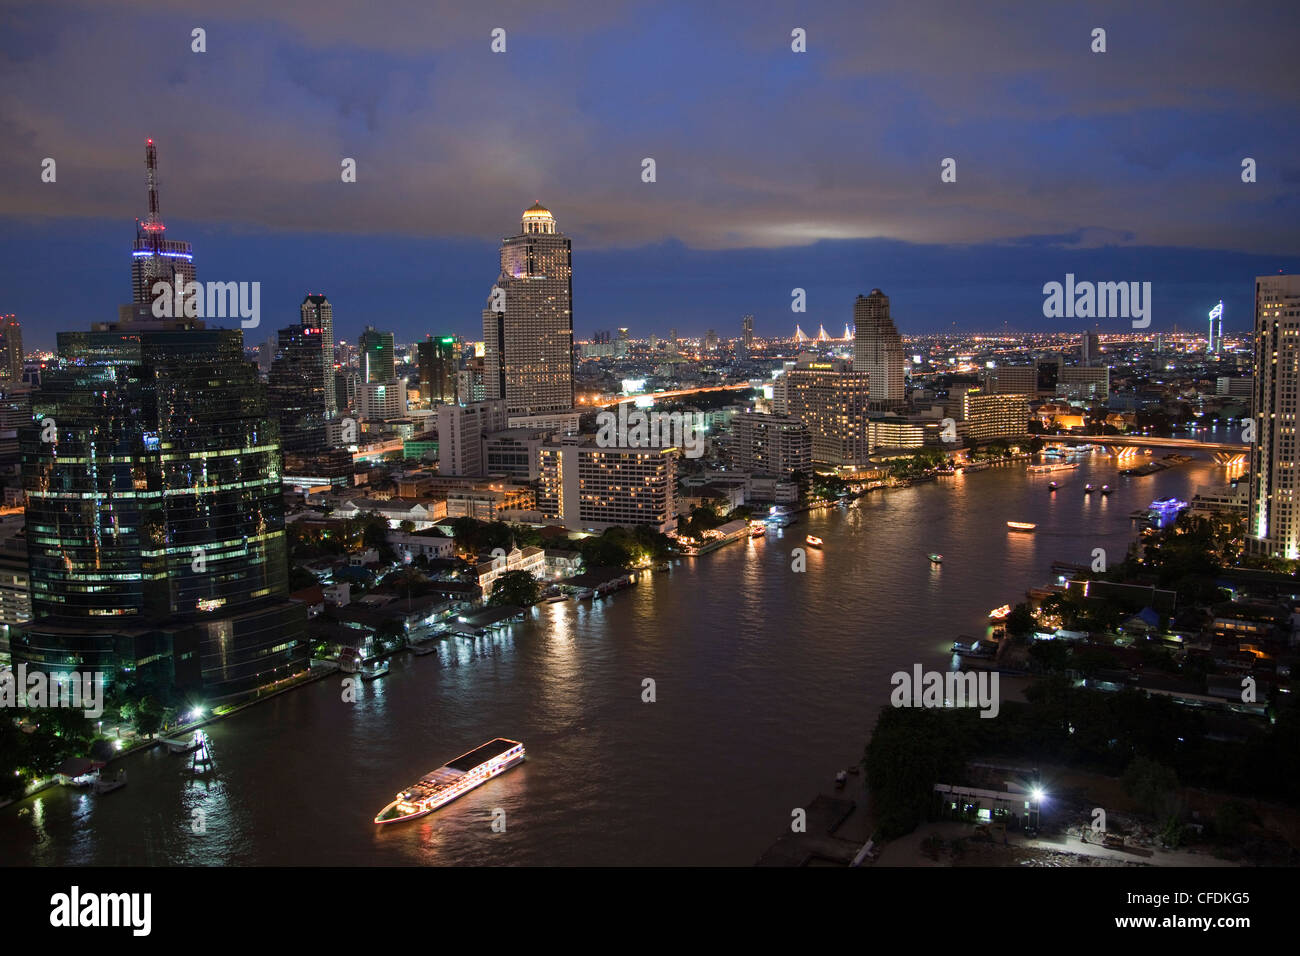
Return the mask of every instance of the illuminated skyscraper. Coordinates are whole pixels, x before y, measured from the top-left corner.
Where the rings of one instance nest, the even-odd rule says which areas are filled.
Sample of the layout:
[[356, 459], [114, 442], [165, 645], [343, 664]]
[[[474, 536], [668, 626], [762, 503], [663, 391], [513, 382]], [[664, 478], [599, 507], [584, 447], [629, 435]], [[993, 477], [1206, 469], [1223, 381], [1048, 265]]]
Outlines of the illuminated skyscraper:
[[[1300, 406], [1300, 275], [1275, 275], [1256, 278], [1255, 335], [1255, 385], [1252, 422], [1255, 434], [1251, 450], [1248, 545], [1251, 551], [1291, 560], [1300, 558], [1300, 479], [1297, 472], [1297, 418]], [[1249, 444], [1251, 436], [1243, 436]]]
[[69, 332], [58, 335], [59, 359], [48, 368], [33, 401], [34, 422], [19, 432], [34, 620], [11, 638], [13, 659], [35, 669], [103, 672], [110, 682], [123, 670], [144, 684], [196, 693], [205, 703], [235, 697], [307, 669], [306, 609], [287, 600], [288, 563], [278, 435], [255, 367], [244, 359], [241, 330], [179, 330], [137, 322], [115, 331]]
[[748, 351], [753, 348], [754, 336], [753, 329], [754, 315], [745, 315], [742, 320], [742, 342], [744, 349]]
[[523, 213], [520, 234], [502, 240], [499, 277], [482, 314], [485, 344], [485, 398], [505, 400], [511, 414], [567, 410], [574, 405], [571, 241], [558, 231], [554, 217], [538, 202]]
[[853, 371], [867, 373], [871, 404], [878, 407], [902, 402], [905, 396], [904, 377], [904, 352], [901, 338], [890, 316], [889, 298], [877, 287], [866, 296], [859, 295], [854, 306], [854, 319], [855, 325]]
[[1221, 300], [1209, 313], [1209, 331], [1207, 345], [1207, 352], [1216, 356], [1220, 355], [1222, 350], [1222, 326], [1223, 304]]
[[335, 344], [332, 306], [323, 294], [307, 294], [300, 308], [302, 325], [321, 330], [320, 345], [322, 352], [322, 381], [324, 386], [327, 417], [334, 417], [338, 411], [335, 381]]
[[157, 175], [157, 155], [153, 140], [149, 139], [146, 145], [146, 166], [149, 210], [145, 220], [137, 220], [137, 236], [132, 247], [132, 274], [133, 304], [137, 308], [150, 305], [155, 299], [152, 290], [154, 283], [161, 281], [173, 283], [178, 273], [186, 284], [197, 280], [191, 243], [165, 238], [166, 227], [161, 219]]

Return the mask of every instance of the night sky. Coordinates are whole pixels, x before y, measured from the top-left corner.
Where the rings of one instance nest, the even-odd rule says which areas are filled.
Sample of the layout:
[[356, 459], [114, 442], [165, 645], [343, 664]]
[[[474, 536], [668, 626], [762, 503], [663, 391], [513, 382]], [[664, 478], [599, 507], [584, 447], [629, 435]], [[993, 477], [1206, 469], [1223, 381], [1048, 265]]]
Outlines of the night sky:
[[[1298, 3], [1062, 3], [664, 3], [233, 0], [202, 5], [150, 0], [80, 2], [4, 3], [0, 15], [0, 313], [17, 313], [29, 348], [52, 346], [55, 332], [111, 317], [128, 297], [134, 218], [145, 216], [144, 139], [158, 143], [162, 210], [169, 237], [192, 241], [200, 280], [262, 282], [262, 327], [247, 334], [256, 343], [295, 319], [304, 293], [324, 292], [334, 305], [337, 334], [351, 341], [366, 323], [396, 331], [399, 341], [446, 331], [481, 338], [479, 315], [496, 275], [499, 238], [517, 231], [520, 211], [540, 199], [573, 242], [575, 332], [628, 326], [633, 334], [739, 334], [741, 315], [753, 312], [758, 335], [790, 334], [795, 322], [841, 334], [857, 293], [884, 288], [901, 331], [1056, 329], [1132, 330], [1129, 321], [1044, 319], [1042, 284], [1065, 279], [1153, 282], [1153, 329], [1203, 328], [1207, 310], [1222, 297], [1229, 330], [1249, 327], [1255, 274], [1300, 271], [1300, 60], [1295, 55]], [[808, 290], [808, 314], [790, 313], [790, 288]], [[357, 159], [357, 183], [340, 182], [342, 158]], [[957, 159], [957, 182], [939, 182], [943, 158]], [[206, 28], [207, 53], [191, 53], [192, 28]], [[43, 158], [57, 160], [57, 183], [40, 182]], [[1105, 27], [1107, 53], [1091, 53], [1093, 27]], [[1242, 158], [1256, 159], [1258, 182], [1241, 182]], [[808, 53], [791, 52], [793, 28], [806, 29]], [[657, 183], [641, 182], [642, 158], [656, 159]], [[490, 52], [494, 27], [506, 29], [506, 53]]]

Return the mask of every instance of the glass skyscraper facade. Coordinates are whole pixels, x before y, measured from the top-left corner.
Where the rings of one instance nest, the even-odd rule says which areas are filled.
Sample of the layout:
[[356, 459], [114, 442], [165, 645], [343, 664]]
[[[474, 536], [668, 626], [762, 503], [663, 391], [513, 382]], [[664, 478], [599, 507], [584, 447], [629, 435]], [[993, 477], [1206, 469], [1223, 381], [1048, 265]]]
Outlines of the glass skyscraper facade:
[[48, 368], [33, 402], [34, 422], [19, 432], [34, 620], [12, 638], [13, 661], [48, 670], [100, 670], [110, 682], [123, 672], [156, 685], [196, 693], [208, 701], [231, 698], [307, 668], [306, 609], [286, 601], [288, 570], [278, 434], [254, 366], [244, 360], [242, 334], [239, 330], [174, 329], [131, 323], [105, 331], [60, 333], [57, 361]]

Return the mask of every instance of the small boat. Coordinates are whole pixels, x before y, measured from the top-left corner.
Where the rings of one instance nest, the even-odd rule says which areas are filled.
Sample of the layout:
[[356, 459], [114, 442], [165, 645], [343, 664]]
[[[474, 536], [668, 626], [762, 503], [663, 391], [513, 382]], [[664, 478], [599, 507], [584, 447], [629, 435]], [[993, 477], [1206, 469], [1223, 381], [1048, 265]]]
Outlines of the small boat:
[[1100, 491], [1103, 496], [1107, 496], [1111, 494], [1113, 489], [1108, 485], [1103, 485]]
[[595, 596], [595, 591], [588, 588], [583, 588], [577, 592], [576, 597], [579, 600], [589, 599]]
[[359, 671], [362, 681], [372, 681], [389, 673], [390, 665], [387, 660], [381, 660], [370, 666]]
[[125, 786], [127, 782], [126, 770], [120, 769], [113, 776], [105, 777], [102, 769], [94, 783], [94, 792], [97, 794], [105, 794], [121, 788]]
[[435, 647], [424, 645], [411, 645], [410, 650], [411, 648], [412, 653], [418, 656], [423, 656], [435, 653], [436, 649]]
[[160, 738], [160, 742], [165, 745], [169, 753], [176, 754], [182, 754], [189, 753], [199, 748], [200, 744], [197, 734], [187, 740], [183, 739], [172, 739]]
[[764, 537], [767, 533], [767, 529], [764, 525], [760, 524], [752, 527], [751, 530], [751, 537], [757, 538], [760, 537]]
[[1090, 494], [1094, 491], [1094, 487], [1091, 483], [1087, 483], [1084, 488], [1084, 492], [1086, 495]]
[[1053, 493], [1057, 491], [1059, 487], [1059, 483], [1056, 481], [1051, 481], [1049, 484], [1049, 491]]
[[844, 787], [847, 780], [847, 772], [844, 770], [840, 770], [835, 777], [835, 784], [838, 789]]
[[934, 564], [938, 564], [942, 563], [943, 559], [942, 554], [936, 553], [932, 553], [928, 556], [930, 562]]
[[823, 544], [823, 541], [819, 536], [809, 535], [805, 539], [807, 544], [815, 548], [821, 548]]
[[1017, 532], [1027, 533], [1031, 533], [1035, 531], [1037, 526], [1036, 523], [1029, 522], [1007, 521], [1006, 524], [1009, 530]]
[[545, 599], [547, 603], [560, 603], [568, 600], [569, 596], [566, 594], [557, 594], [548, 597]]

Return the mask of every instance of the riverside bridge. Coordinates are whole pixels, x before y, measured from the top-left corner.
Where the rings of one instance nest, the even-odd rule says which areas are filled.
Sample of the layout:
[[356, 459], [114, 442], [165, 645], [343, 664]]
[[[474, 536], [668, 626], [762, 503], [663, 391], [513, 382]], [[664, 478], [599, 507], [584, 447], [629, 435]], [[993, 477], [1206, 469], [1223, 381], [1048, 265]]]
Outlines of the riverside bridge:
[[1143, 448], [1165, 448], [1173, 450], [1197, 451], [1211, 453], [1215, 461], [1223, 465], [1236, 466], [1244, 464], [1250, 448], [1248, 444], [1197, 441], [1193, 439], [1147, 436], [1110, 435], [1094, 436], [1081, 435], [1076, 436], [1042, 435], [1044, 442], [1058, 442], [1064, 444], [1097, 444], [1105, 447], [1108, 453], [1120, 459], [1137, 456]]

